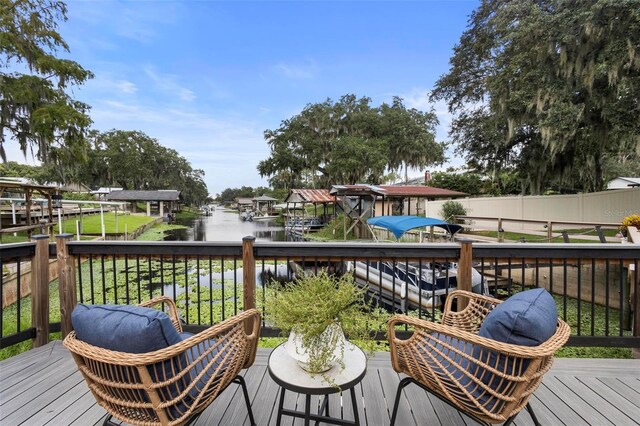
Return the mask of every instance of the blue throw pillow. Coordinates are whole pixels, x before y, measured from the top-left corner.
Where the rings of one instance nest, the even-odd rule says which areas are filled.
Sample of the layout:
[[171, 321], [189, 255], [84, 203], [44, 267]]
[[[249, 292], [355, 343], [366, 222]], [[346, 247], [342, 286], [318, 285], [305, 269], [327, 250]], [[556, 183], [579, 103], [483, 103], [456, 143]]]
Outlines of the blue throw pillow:
[[78, 339], [102, 348], [116, 351], [132, 353], [147, 353], [168, 347], [182, 340], [167, 314], [156, 309], [127, 305], [90, 305], [78, 304], [72, 313], [72, 323]]
[[[536, 346], [548, 340], [555, 332], [557, 325], [557, 311], [555, 300], [545, 289], [539, 288], [515, 294], [495, 307], [486, 317], [478, 332], [479, 336], [506, 343], [527, 346]], [[528, 366], [530, 362], [526, 359], [516, 359], [477, 347], [473, 351], [474, 359], [480, 359], [497, 370], [516, 375], [521, 374]], [[515, 383], [504, 380], [476, 364], [470, 369], [474, 375], [490, 388], [500, 393], [509, 394], [515, 387]], [[507, 401], [494, 397], [477, 387], [471, 392], [485, 408], [491, 411], [499, 412]]]
[[536, 346], [548, 340], [556, 331], [558, 315], [555, 300], [543, 287], [517, 293], [498, 305], [488, 314], [479, 330], [478, 335], [505, 343], [527, 346]]

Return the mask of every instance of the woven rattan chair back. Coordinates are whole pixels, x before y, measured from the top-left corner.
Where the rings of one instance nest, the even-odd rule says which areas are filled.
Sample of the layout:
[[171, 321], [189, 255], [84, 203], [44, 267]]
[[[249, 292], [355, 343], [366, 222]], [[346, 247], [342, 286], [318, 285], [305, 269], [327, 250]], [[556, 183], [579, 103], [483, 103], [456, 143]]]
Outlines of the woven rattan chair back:
[[[255, 309], [250, 309], [167, 348], [148, 353], [138, 354], [118, 352], [96, 347], [78, 339], [73, 331], [65, 338], [64, 344], [70, 351], [97, 402], [113, 417], [134, 425], [174, 425], [183, 424], [202, 412], [231, 382], [240, 383], [247, 399], [245, 383], [239, 375], [241, 369], [251, 366], [255, 358], [261, 318]], [[181, 327], [173, 301], [165, 296], [143, 304], [149, 306], [161, 303], [169, 306], [168, 312], [176, 329], [181, 332]], [[255, 423], [247, 400], [251, 423]]]
[[[537, 424], [532, 411], [528, 405], [529, 398], [542, 381], [543, 376], [551, 367], [555, 352], [565, 344], [570, 334], [570, 328], [564, 321], [558, 320], [556, 331], [552, 337], [538, 346], [523, 346], [504, 343], [478, 336], [477, 332], [488, 313], [502, 301], [473, 293], [457, 290], [448, 295], [441, 324], [400, 315], [393, 317], [389, 322], [389, 338], [392, 364], [395, 371], [409, 376], [399, 385], [393, 419], [395, 419], [401, 389], [410, 383], [415, 383], [463, 412], [480, 421], [488, 423], [510, 422], [526, 405]], [[412, 335], [406, 340], [398, 339], [396, 329], [414, 328]], [[459, 303], [466, 298], [466, 308], [456, 313], [451, 308], [457, 298]]]

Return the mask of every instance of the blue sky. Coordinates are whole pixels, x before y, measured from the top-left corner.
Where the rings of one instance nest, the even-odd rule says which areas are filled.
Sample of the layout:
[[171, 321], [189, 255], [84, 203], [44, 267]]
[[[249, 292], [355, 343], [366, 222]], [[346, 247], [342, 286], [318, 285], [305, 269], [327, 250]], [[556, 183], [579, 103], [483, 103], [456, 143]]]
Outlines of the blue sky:
[[[469, 14], [478, 6], [478, 1], [292, 1], [87, 1], [67, 0], [69, 21], [61, 24], [60, 31], [70, 47], [70, 57], [95, 74], [94, 79], [73, 91], [75, 97], [90, 104], [94, 128], [103, 131], [111, 129], [140, 130], [186, 157], [194, 168], [203, 169], [210, 193], [214, 195], [229, 187], [268, 185], [255, 170], [259, 161], [268, 157], [269, 149], [263, 137], [264, 130], [277, 128], [282, 121], [297, 113], [307, 104], [337, 98], [348, 93], [371, 97], [373, 106], [389, 100], [395, 95], [403, 97], [407, 106], [425, 110], [429, 108], [428, 93], [439, 76], [448, 70], [448, 60], [466, 25]], [[438, 140], [446, 140], [448, 117], [444, 105], [435, 105], [441, 123]], [[22, 156], [8, 152], [10, 159], [23, 160]]]

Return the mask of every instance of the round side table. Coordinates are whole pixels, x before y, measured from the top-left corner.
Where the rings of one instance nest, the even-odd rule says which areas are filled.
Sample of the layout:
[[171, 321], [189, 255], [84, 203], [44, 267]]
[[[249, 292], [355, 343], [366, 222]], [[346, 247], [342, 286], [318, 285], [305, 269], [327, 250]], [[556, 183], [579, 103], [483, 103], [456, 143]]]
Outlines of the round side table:
[[[344, 355], [344, 369], [339, 364], [324, 373], [312, 375], [300, 367], [295, 359], [288, 355], [284, 343], [275, 348], [270, 355], [268, 363], [268, 368], [270, 376], [281, 388], [278, 411], [277, 424], [279, 426], [283, 415], [303, 418], [306, 426], [313, 420], [321, 422], [339, 425], [360, 425], [359, 420], [356, 397], [354, 387], [362, 380], [366, 373], [366, 357], [362, 350], [349, 342], [345, 342]], [[345, 420], [329, 416], [329, 394], [340, 392], [350, 390], [354, 415], [354, 421]], [[286, 390], [300, 393], [305, 395], [305, 412], [297, 411], [284, 408], [284, 396]], [[318, 414], [310, 414], [311, 395], [325, 395]], [[329, 383], [323, 378], [328, 377]]]

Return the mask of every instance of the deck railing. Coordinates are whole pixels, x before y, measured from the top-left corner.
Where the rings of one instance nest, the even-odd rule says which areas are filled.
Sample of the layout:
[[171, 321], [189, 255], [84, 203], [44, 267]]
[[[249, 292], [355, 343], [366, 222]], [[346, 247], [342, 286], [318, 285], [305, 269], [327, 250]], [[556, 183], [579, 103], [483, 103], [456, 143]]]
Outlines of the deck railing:
[[[50, 332], [61, 331], [64, 336], [71, 330], [70, 314], [76, 303], [137, 303], [161, 295], [172, 296], [181, 309], [187, 329], [197, 330], [222, 320], [247, 307], [256, 306], [265, 312], [265, 283], [274, 280], [288, 281], [302, 270], [328, 269], [332, 273], [352, 273], [361, 284], [366, 282], [375, 301], [402, 313], [411, 310], [420, 317], [434, 317], [439, 309], [436, 305], [425, 303], [429, 295], [418, 294], [412, 301], [409, 292], [385, 290], [382, 279], [372, 267], [382, 261], [398, 271], [412, 267], [435, 274], [433, 266], [457, 263], [457, 288], [471, 289], [475, 269], [481, 276], [481, 290], [502, 297], [528, 287], [545, 287], [556, 296], [560, 316], [572, 325], [573, 335], [568, 345], [587, 346], [640, 347], [639, 274], [640, 245], [537, 244], [478, 244], [469, 242], [436, 244], [370, 243], [256, 243], [251, 236], [238, 243], [190, 242], [72, 242], [69, 235], [60, 235], [52, 245], [46, 236], [37, 236], [29, 243], [3, 245], [0, 254], [2, 273], [0, 296], [3, 302], [0, 317], [0, 348], [31, 339], [36, 347], [47, 342]], [[401, 285], [400, 277], [393, 276], [388, 283], [394, 290]], [[278, 334], [263, 321], [263, 335]]]

